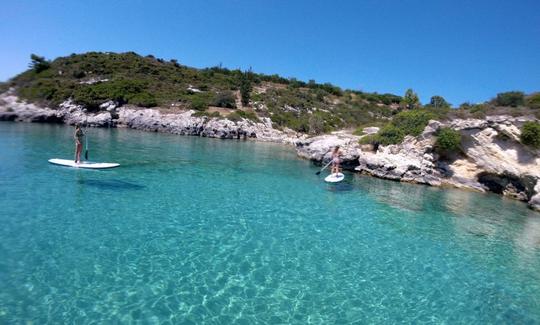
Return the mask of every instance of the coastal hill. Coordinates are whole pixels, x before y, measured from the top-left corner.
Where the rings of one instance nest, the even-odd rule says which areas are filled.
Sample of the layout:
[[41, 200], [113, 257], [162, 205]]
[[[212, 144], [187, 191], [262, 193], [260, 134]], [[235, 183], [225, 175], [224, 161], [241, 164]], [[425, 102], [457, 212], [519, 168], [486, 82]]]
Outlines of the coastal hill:
[[427, 105], [422, 106], [417, 95], [410, 89], [403, 95], [370, 93], [354, 90], [345, 90], [328, 83], [321, 84], [311, 80], [306, 82], [274, 75], [266, 75], [250, 71], [232, 70], [219, 66], [203, 69], [197, 69], [183, 65], [176, 60], [165, 61], [151, 55], [141, 56], [135, 53], [110, 53], [91, 52], [82, 54], [75, 54], [50, 61], [32, 54], [30, 68], [0, 86], [0, 93], [12, 87], [18, 97], [29, 102], [54, 108], [69, 99], [91, 112], [97, 112], [104, 103], [111, 101], [117, 106], [158, 107], [163, 113], [194, 109], [198, 116], [227, 117], [231, 120], [245, 118], [256, 120], [266, 117], [270, 118], [274, 128], [280, 129], [286, 127], [301, 133], [319, 134], [346, 128], [356, 129], [368, 126], [384, 126], [397, 113], [404, 109], [421, 108], [432, 116], [442, 120], [446, 119], [474, 117], [505, 113], [515, 116], [532, 114], [537, 115], [540, 107], [540, 94], [527, 95], [517, 91], [500, 94], [491, 101], [481, 104], [462, 103], [457, 109], [450, 109], [450, 104], [441, 96], [433, 96]]
[[181, 64], [175, 60], [165, 61], [150, 55], [144, 57], [132, 52], [124, 53], [105, 53], [92, 52], [57, 58], [50, 62], [33, 54], [31, 68], [10, 80], [2, 87], [14, 87], [19, 97], [31, 102], [54, 107], [70, 98], [77, 104], [83, 105], [90, 111], [98, 111], [100, 105], [110, 100], [114, 101], [119, 105], [129, 105], [141, 107], [158, 107], [163, 111], [174, 111], [188, 109], [199, 111], [198, 115], [208, 115], [214, 117], [224, 116], [235, 112], [247, 118], [270, 117], [276, 127], [288, 127], [296, 131], [316, 134], [346, 127], [353, 127], [371, 123], [375, 120], [391, 116], [391, 106], [400, 104], [402, 97], [390, 94], [380, 94], [341, 89], [328, 83], [320, 84], [313, 81], [304, 82], [291, 78], [255, 73], [250, 71], [232, 70], [218, 66], [204, 69], [192, 68]]
[[533, 208], [540, 210], [540, 93], [526, 94], [517, 90], [497, 94], [489, 101], [475, 104], [465, 103], [453, 108], [442, 96], [433, 96], [428, 104], [422, 105], [413, 90], [409, 89], [403, 96], [344, 90], [334, 85], [300, 81], [296, 79], [217, 67], [197, 69], [182, 65], [175, 60], [167, 61], [150, 56], [143, 57], [133, 53], [91, 53], [48, 60], [33, 54], [30, 69], [0, 85], [0, 120], [76, 124], [107, 127], [124, 127], [148, 131], [227, 139], [253, 139], [291, 144], [295, 147], [298, 155], [319, 164], [328, 162], [332, 148], [342, 146], [342, 168], [386, 179], [438, 186], [446, 186], [493, 192], [526, 202]]

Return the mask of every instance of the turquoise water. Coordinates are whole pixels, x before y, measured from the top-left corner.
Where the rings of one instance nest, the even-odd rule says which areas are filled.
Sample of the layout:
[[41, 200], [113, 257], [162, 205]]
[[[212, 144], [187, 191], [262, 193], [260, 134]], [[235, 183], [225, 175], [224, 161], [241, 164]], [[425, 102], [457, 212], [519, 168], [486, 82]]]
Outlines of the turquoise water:
[[349, 174], [345, 183], [327, 186], [310, 163], [296, 158], [292, 148], [273, 144], [197, 138], [124, 130], [90, 129], [90, 156], [97, 161], [118, 162], [122, 167], [103, 171], [70, 169], [47, 164], [47, 158], [72, 156], [72, 129], [64, 126], [4, 123], [0, 127], [0, 323], [47, 323], [232, 324], [277, 324], [414, 323], [529, 324], [540, 323], [540, 216], [522, 204], [493, 195], [404, 184]]

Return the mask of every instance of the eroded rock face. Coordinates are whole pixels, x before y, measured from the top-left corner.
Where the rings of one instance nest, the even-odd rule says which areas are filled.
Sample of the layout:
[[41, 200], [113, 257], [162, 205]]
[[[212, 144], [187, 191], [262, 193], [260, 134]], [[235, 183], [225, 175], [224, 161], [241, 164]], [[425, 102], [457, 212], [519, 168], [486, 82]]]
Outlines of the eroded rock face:
[[171, 114], [165, 114], [156, 109], [142, 109], [134, 107], [120, 107], [113, 101], [109, 101], [100, 105], [100, 112], [89, 112], [82, 107], [69, 100], [61, 104], [55, 109], [47, 107], [42, 108], [36, 105], [19, 100], [12, 90], [0, 95], [0, 120], [32, 122], [47, 122], [64, 123], [72, 125], [79, 124], [100, 127], [125, 127], [154, 132], [164, 132], [176, 134], [228, 139], [256, 139], [260, 141], [265, 141], [294, 144], [298, 139], [302, 139], [306, 137], [288, 129], [281, 131], [273, 128], [270, 119], [264, 117], [261, 122], [255, 122], [245, 119], [234, 121], [218, 118], [198, 117], [193, 115], [195, 111], [189, 111]]
[[359, 164], [355, 169], [358, 171], [382, 178], [400, 181], [410, 182], [437, 186], [441, 185], [441, 173], [435, 168], [434, 161], [434, 157], [431, 153], [433, 146], [433, 139], [419, 140], [408, 135], [400, 145], [379, 146], [377, 152], [360, 152]]
[[358, 142], [360, 137], [352, 135], [342, 134], [334, 134], [330, 135], [323, 135], [302, 140], [300, 140], [295, 143], [298, 156], [320, 163], [328, 163], [331, 159], [332, 154], [331, 152], [336, 146], [340, 146], [340, 150], [342, 151], [341, 161], [341, 165], [343, 169], [353, 170], [358, 164], [360, 146]]

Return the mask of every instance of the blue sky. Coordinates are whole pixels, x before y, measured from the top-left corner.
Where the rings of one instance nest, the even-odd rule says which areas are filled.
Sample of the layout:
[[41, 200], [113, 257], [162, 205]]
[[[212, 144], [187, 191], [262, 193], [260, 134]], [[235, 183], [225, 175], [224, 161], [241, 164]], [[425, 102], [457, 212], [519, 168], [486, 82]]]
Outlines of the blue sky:
[[441, 95], [454, 104], [484, 101], [503, 91], [516, 90], [531, 92], [540, 90], [540, 1], [531, 0], [501, 1], [431, 0], [286, 1], [282, 0], [250, 1], [100, 1], [0, 0], [0, 80], [6, 80], [26, 69], [31, 52], [51, 58], [89, 51], [134, 51], [143, 55], [151, 54], [167, 59], [176, 58], [185, 65], [197, 67], [213, 66], [220, 63], [229, 68], [253, 68], [255, 72], [274, 73], [303, 80], [314, 79], [319, 82], [329, 82], [345, 88], [400, 94], [412, 87], [426, 103], [432, 95]]

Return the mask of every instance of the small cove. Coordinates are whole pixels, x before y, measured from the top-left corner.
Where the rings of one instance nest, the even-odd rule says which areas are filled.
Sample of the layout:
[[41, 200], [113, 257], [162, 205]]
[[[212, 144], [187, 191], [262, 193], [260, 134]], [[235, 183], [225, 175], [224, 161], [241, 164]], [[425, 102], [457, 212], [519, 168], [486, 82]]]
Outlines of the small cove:
[[47, 164], [49, 157], [68, 158], [72, 156], [72, 129], [65, 126], [0, 122], [0, 233], [0, 323], [91, 323], [137, 322], [148, 323], [352, 323], [540, 323], [540, 215], [523, 204], [494, 195], [392, 182], [348, 173], [346, 184], [326, 185], [315, 173], [318, 168], [297, 157], [291, 148], [275, 144], [200, 138], [117, 129], [89, 129], [90, 158], [96, 161], [119, 162], [121, 167], [106, 171], [76, 170]]

